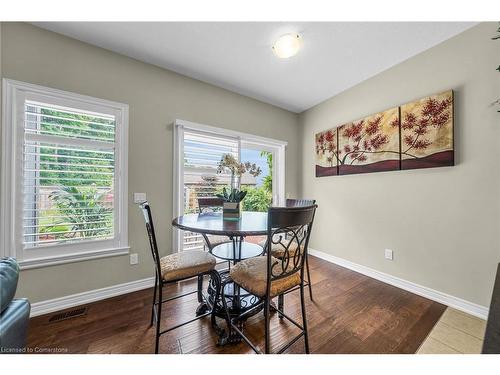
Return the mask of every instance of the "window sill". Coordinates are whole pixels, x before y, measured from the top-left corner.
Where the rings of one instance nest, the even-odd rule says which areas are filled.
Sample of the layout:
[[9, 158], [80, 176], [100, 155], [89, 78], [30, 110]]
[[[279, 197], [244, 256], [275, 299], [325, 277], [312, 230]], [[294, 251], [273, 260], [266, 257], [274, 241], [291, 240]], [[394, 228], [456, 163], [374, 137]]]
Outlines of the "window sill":
[[109, 257], [124, 255], [129, 254], [130, 247], [126, 247], [114, 248], [101, 250], [82, 253], [69, 254], [63, 256], [39, 258], [22, 260], [19, 260], [19, 265], [21, 270], [39, 268], [63, 264]]

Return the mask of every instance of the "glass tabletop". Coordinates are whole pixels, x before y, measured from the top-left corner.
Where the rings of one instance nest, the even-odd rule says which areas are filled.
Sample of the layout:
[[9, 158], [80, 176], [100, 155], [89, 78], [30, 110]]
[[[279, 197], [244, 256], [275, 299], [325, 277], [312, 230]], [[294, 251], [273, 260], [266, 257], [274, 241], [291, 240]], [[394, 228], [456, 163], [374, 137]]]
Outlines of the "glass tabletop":
[[259, 256], [263, 254], [264, 248], [256, 244], [247, 242], [240, 242], [236, 245], [231, 242], [218, 245], [213, 248], [211, 252], [214, 256], [220, 259], [227, 260], [235, 261], [237, 262], [246, 259]]
[[206, 212], [208, 213], [188, 214], [177, 217], [172, 221], [172, 225], [181, 229], [197, 233], [232, 236], [243, 236], [267, 235], [267, 212], [242, 212], [240, 220], [224, 220], [221, 211], [220, 213]]

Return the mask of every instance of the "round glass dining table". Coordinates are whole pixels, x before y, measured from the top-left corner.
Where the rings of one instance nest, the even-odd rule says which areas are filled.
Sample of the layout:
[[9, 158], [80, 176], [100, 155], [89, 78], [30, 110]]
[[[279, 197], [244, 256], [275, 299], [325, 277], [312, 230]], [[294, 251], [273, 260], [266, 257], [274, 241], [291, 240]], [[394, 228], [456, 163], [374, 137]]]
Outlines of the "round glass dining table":
[[213, 248], [211, 252], [215, 257], [235, 263], [248, 258], [261, 255], [263, 251], [262, 247], [256, 244], [244, 241], [245, 237], [252, 236], [261, 236], [267, 234], [267, 212], [242, 212], [241, 216], [238, 220], [232, 219], [224, 219], [221, 212], [205, 212], [207, 213], [189, 214], [175, 218], [172, 222], [173, 226], [183, 230], [201, 234], [208, 240], [207, 235], [227, 236], [229, 243], [222, 244]]
[[208, 243], [207, 235], [225, 236], [228, 237], [229, 243], [222, 244], [214, 247], [211, 252], [215, 257], [236, 263], [244, 259], [254, 257], [262, 254], [263, 250], [261, 246], [248, 242], [244, 242], [245, 237], [252, 236], [261, 236], [267, 234], [267, 212], [242, 212], [241, 217], [237, 220], [224, 218], [221, 212], [203, 212], [205, 213], [183, 215], [176, 218], [171, 222], [173, 226], [183, 230], [195, 233], [200, 233]]
[[225, 219], [221, 212], [204, 212], [206, 213], [188, 214], [175, 218], [171, 223], [180, 229], [200, 233], [216, 235], [239, 236], [248, 236], [265, 235], [267, 232], [267, 212], [242, 212], [241, 216], [238, 220], [232, 219]]
[[[222, 212], [205, 212], [207, 213], [188, 214], [175, 218], [172, 222], [173, 226], [182, 230], [202, 234], [207, 241], [210, 235], [227, 236], [229, 241], [213, 247], [210, 251], [216, 258], [229, 261], [230, 266], [235, 264], [245, 259], [262, 255], [264, 251], [262, 247], [254, 243], [245, 241], [245, 237], [254, 236], [262, 236], [267, 234], [267, 212], [243, 212], [238, 220], [223, 218]], [[227, 283], [222, 294], [221, 298], [225, 298], [229, 308], [230, 314], [236, 316], [248, 311], [247, 319], [261, 310], [250, 311], [260, 303], [260, 298], [251, 294], [242, 288], [232, 283]], [[222, 304], [222, 300], [214, 301], [215, 293], [211, 282], [209, 283], [208, 292], [208, 297], [218, 317], [226, 319], [226, 314]], [[219, 345], [234, 341], [240, 341], [237, 337], [226, 337], [223, 333], [219, 333]], [[229, 277], [229, 268], [219, 272], [223, 281]]]

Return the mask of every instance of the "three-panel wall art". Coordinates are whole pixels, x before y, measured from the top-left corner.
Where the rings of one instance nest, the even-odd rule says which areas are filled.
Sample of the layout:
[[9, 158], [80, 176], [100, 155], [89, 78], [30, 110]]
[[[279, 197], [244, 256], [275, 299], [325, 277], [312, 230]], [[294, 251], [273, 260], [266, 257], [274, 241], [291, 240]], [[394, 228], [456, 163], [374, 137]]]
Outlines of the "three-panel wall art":
[[327, 130], [315, 135], [316, 159], [316, 177], [399, 170], [440, 167], [454, 165], [453, 123], [453, 90], [427, 97]]

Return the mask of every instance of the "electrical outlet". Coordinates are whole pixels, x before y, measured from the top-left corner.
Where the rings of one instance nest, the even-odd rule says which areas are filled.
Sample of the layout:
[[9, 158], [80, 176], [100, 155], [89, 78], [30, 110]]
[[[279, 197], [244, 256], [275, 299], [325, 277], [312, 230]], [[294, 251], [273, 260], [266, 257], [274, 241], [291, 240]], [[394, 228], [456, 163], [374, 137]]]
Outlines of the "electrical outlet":
[[146, 193], [134, 193], [133, 195], [134, 203], [141, 203], [147, 200]]
[[132, 254], [130, 254], [130, 263], [131, 265], [135, 265], [139, 263], [138, 258], [138, 254], [136, 253]]
[[393, 259], [393, 251], [390, 249], [385, 249], [385, 259], [390, 260], [392, 261]]

